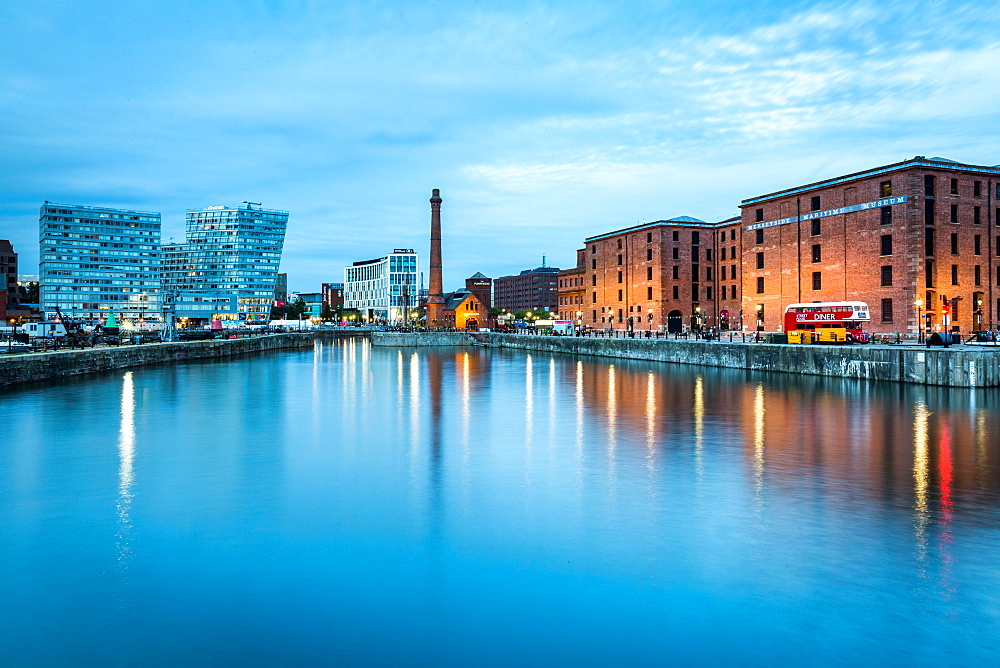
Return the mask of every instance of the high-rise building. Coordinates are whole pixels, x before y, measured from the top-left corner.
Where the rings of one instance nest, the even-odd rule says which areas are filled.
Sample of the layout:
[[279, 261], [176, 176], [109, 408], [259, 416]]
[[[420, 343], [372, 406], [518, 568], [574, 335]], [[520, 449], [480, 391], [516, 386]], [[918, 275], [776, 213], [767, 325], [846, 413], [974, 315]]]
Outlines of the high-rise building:
[[161, 220], [160, 213], [87, 206], [46, 203], [40, 209], [40, 252], [39, 273], [41, 310], [48, 316], [54, 315], [57, 307], [68, 317], [93, 322], [103, 319], [111, 311], [128, 320], [158, 320], [160, 316], [160, 266], [159, 255]]
[[274, 293], [274, 300], [277, 302], [288, 302], [288, 274], [284, 272], [280, 272], [277, 274]]
[[395, 249], [392, 253], [384, 257], [355, 263], [345, 269], [344, 294], [344, 308], [359, 310], [368, 321], [381, 321], [398, 324], [406, 321], [406, 310], [418, 307], [417, 254], [413, 249]]
[[278, 270], [289, 212], [262, 208], [258, 204], [246, 202], [240, 207], [215, 206], [187, 211], [186, 217], [186, 243], [164, 246], [164, 290], [236, 295], [238, 302], [238, 319], [249, 322], [267, 322], [275, 295]]

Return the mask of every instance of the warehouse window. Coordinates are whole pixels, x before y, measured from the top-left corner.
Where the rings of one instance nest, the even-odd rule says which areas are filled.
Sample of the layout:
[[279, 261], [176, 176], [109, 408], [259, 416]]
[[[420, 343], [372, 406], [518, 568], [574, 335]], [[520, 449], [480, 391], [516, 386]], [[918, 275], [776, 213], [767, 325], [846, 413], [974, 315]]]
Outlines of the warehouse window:
[[955, 195], [959, 195], [958, 183], [958, 179], [953, 177], [950, 181], [950, 194]]
[[813, 244], [812, 247], [812, 262], [815, 263], [821, 262], [821, 244]]
[[813, 219], [811, 222], [811, 236], [819, 236], [821, 233], [821, 221], [818, 219]]
[[706, 288], [706, 300], [712, 300], [713, 298], [713, 290], [711, 286], [707, 287]]
[[974, 265], [974, 283], [977, 287], [982, 285], [981, 270], [981, 265]]
[[597, 264], [596, 259], [592, 259], [592, 269], [596, 270], [597, 268]]
[[821, 272], [813, 272], [812, 277], [812, 290], [822, 290], [822, 277]]
[[893, 254], [892, 239], [892, 235], [881, 235], [880, 251], [880, 255], [885, 256], [889, 256]]
[[[764, 212], [763, 208], [758, 208], [755, 212], [755, 222], [762, 222], [764, 219]], [[1000, 197], [1000, 195], [997, 196]]]
[[764, 229], [757, 229], [755, 237], [755, 244], [760, 245], [764, 243]]
[[672, 250], [672, 259], [679, 259], [679, 248], [675, 247]]
[[974, 254], [978, 256], [982, 254], [982, 235], [974, 235]]
[[679, 241], [679, 232], [677, 231], [673, 231], [672, 234], [672, 241], [677, 242]]
[[653, 288], [648, 286], [647, 291], [647, 299], [652, 301], [653, 297]]
[[886, 206], [881, 208], [881, 212], [880, 225], [892, 225], [892, 206]]
[[653, 259], [653, 250], [651, 249], [647, 249], [647, 261], [652, 261]]
[[954, 286], [959, 285], [959, 269], [958, 265], [953, 264], [951, 267], [951, 284]]
[[880, 183], [880, 197], [892, 197], [892, 184], [891, 180], [889, 181], [884, 181]]
[[958, 210], [958, 204], [953, 204], [950, 208], [950, 223], [959, 223]]
[[881, 266], [881, 287], [891, 287], [893, 284], [893, 268], [891, 265]]
[[881, 299], [881, 321], [885, 323], [891, 323], [893, 320], [893, 299]]
[[651, 267], [647, 267], [647, 280], [652, 280], [653, 278], [653, 268]]
[[617, 273], [618, 279], [617, 283], [622, 283], [623, 281], [623, 273], [622, 271], [618, 271]]
[[623, 292], [622, 290], [618, 290], [618, 301], [622, 301], [623, 299]]
[[959, 239], [958, 234], [951, 234], [950, 237], [951, 255], [959, 255]]
[[675, 279], [679, 279], [679, 266], [677, 265], [673, 265], [672, 268], [672, 278]]
[[973, 220], [973, 224], [978, 225], [982, 225], [981, 212], [981, 207], [975, 206], [973, 210], [974, 215]]
[[758, 277], [757, 280], [756, 290], [758, 294], [764, 294], [764, 277]]
[[764, 253], [759, 251], [756, 255], [756, 269], [764, 269]]
[[672, 298], [676, 300], [677, 299], [679, 299], [679, 290], [678, 286], [674, 285], [672, 289]]
[[821, 206], [821, 200], [820, 196], [813, 196], [811, 199], [811, 211], [816, 211], [820, 210]]
[[973, 188], [973, 197], [982, 197], [982, 181], [974, 181]]
[[653, 235], [651, 232], [647, 232], [647, 243], [652, 243], [653, 239]]
[[935, 196], [935, 177], [931, 175], [926, 175], [924, 178], [924, 188], [926, 197], [931, 197]]

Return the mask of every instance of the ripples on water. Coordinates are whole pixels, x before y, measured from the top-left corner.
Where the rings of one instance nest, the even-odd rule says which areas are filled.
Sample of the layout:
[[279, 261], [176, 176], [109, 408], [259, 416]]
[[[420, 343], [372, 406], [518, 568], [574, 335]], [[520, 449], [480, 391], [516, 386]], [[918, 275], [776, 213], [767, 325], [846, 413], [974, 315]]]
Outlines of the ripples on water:
[[478, 349], [389, 349], [358, 340], [224, 362], [149, 367], [0, 393], [7, 421], [0, 449], [0, 626], [7, 660], [16, 664], [87, 663], [138, 665], [191, 663], [698, 664], [996, 664], [1000, 615], [1000, 392], [906, 386]]

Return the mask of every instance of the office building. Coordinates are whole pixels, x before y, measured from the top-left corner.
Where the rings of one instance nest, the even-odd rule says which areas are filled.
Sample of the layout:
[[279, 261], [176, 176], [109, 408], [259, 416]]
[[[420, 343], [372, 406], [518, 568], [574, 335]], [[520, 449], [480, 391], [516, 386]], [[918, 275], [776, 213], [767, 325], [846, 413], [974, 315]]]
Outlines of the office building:
[[47, 317], [54, 317], [56, 307], [67, 317], [95, 323], [105, 318], [111, 310], [127, 321], [160, 320], [160, 266], [159, 255], [161, 220], [160, 213], [46, 202], [40, 209], [40, 259], [39, 264], [40, 308]]
[[344, 283], [322, 283], [321, 286], [322, 299], [324, 304], [331, 309], [343, 308], [344, 304]]
[[222, 301], [224, 297], [236, 295], [238, 308], [237, 314], [219, 313], [222, 319], [232, 318], [247, 322], [268, 322], [275, 295], [278, 271], [289, 214], [285, 211], [260, 208], [260, 204], [245, 202], [239, 207], [216, 206], [186, 211], [186, 243], [164, 246], [163, 288], [171, 292], [200, 293]]
[[279, 272], [276, 277], [274, 296], [274, 302], [281, 302], [277, 305], [282, 305], [288, 301], [288, 277], [287, 273]]
[[366, 322], [386, 322], [392, 324], [400, 324], [406, 321], [407, 311], [417, 308], [418, 284], [418, 257], [413, 249], [394, 249], [392, 253], [384, 257], [355, 263], [345, 268], [344, 293], [344, 308], [359, 310]]

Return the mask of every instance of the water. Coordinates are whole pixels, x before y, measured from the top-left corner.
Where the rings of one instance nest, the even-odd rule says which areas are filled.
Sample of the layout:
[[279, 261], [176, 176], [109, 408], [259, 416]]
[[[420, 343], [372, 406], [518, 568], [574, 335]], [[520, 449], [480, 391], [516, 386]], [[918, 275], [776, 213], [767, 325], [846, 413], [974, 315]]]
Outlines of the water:
[[1000, 392], [925, 388], [479, 349], [388, 349], [356, 340], [217, 363], [164, 364], [0, 393], [6, 423], [0, 443], [0, 651], [5, 665], [628, 664], [997, 665], [1000, 620]]

